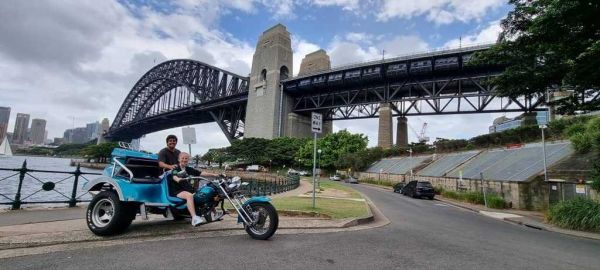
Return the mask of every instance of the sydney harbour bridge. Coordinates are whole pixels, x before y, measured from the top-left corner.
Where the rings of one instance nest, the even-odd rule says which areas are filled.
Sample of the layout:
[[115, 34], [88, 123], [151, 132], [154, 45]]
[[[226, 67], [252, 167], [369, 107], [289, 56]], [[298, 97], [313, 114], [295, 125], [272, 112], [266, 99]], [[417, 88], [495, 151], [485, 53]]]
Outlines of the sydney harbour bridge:
[[398, 132], [398, 144], [406, 144], [406, 116], [423, 115], [466, 114], [502, 112], [531, 112], [543, 110], [545, 98], [536, 96], [512, 98], [496, 96], [496, 86], [490, 84], [489, 79], [500, 74], [504, 69], [499, 66], [471, 63], [473, 53], [488, 49], [491, 45], [478, 46], [411, 55], [349, 65], [331, 69], [328, 55], [322, 50], [305, 56], [298, 77], [289, 77], [293, 67], [290, 34], [283, 25], [278, 24], [264, 32], [259, 39], [253, 61], [250, 76], [241, 76], [194, 60], [184, 59], [167, 61], [156, 66], [143, 75], [133, 87], [125, 99], [106, 136], [113, 140], [128, 140], [138, 138], [148, 133], [175, 127], [212, 122], [217, 123], [229, 141], [245, 137], [273, 138], [281, 136], [310, 137], [310, 112], [321, 112], [328, 121], [365, 118], [380, 118], [379, 132], [388, 134], [380, 137], [379, 144], [385, 147], [392, 144], [391, 117], [399, 117]]

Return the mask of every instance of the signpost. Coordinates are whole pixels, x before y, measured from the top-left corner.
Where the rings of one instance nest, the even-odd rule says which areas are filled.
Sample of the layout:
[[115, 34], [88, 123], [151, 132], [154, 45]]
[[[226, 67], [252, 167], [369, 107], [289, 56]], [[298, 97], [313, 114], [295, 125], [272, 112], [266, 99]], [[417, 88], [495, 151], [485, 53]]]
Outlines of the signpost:
[[182, 128], [182, 136], [183, 144], [188, 144], [189, 150], [190, 160], [192, 157], [191, 148], [191, 144], [196, 144], [196, 137], [195, 128], [189, 127], [185, 127], [187, 128]]
[[312, 205], [314, 209], [316, 206], [315, 202], [316, 198], [316, 170], [317, 148], [316, 146], [317, 142], [317, 134], [323, 133], [322, 132], [322, 114], [318, 113], [312, 112], [312, 115], [311, 128], [314, 135], [314, 140], [313, 163], [313, 182]]

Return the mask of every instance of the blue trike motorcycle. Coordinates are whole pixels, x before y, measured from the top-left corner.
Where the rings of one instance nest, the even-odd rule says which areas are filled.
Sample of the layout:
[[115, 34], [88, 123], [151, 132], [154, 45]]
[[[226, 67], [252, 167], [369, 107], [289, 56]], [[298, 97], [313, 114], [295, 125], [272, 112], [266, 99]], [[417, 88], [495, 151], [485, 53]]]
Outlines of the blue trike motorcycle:
[[[157, 155], [123, 148], [115, 148], [112, 153], [111, 164], [104, 169], [103, 176], [85, 184], [83, 189], [95, 194], [87, 208], [86, 219], [88, 227], [94, 234], [103, 236], [117, 234], [126, 230], [138, 214], [144, 219], [148, 219], [148, 213], [159, 214], [179, 220], [190, 216], [185, 200], [169, 195], [168, 182], [169, 172], [165, 173], [158, 166]], [[270, 238], [278, 228], [278, 213], [267, 197], [255, 197], [247, 198], [244, 194], [243, 187], [248, 184], [237, 177], [229, 178], [222, 174], [218, 179], [210, 180], [199, 177], [188, 177], [184, 179], [193, 182], [197, 181], [202, 182], [194, 186], [201, 186], [195, 197], [196, 212], [200, 215], [204, 216], [208, 223], [222, 220], [216, 212], [227, 213], [224, 205], [225, 199], [229, 202], [237, 214], [237, 221], [243, 225], [247, 233], [254, 239], [265, 240]]]

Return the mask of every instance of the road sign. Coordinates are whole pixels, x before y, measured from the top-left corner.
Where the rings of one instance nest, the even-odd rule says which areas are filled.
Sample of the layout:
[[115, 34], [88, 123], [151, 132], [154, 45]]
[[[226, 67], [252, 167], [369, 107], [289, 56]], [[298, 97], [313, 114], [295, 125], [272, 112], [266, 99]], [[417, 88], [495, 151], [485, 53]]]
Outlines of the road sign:
[[196, 144], [196, 137], [195, 128], [187, 127], [189, 128], [182, 128], [182, 138], [183, 144]]
[[322, 114], [318, 113], [312, 112], [312, 132], [315, 133], [322, 133]]

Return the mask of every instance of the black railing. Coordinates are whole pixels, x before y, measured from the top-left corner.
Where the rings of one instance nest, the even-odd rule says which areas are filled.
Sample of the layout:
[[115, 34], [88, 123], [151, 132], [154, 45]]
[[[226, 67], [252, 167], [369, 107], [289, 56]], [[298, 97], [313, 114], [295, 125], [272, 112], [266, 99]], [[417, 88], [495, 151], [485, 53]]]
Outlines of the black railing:
[[275, 179], [271, 180], [249, 180], [245, 179], [244, 181], [250, 183], [242, 189], [247, 195], [251, 197], [256, 196], [265, 196], [284, 192], [292, 190], [299, 186], [300, 176], [288, 176], [286, 177], [279, 177]]
[[[81, 172], [79, 164], [74, 171], [64, 171], [36, 170], [27, 168], [27, 161], [24, 161], [22, 167], [16, 169], [0, 168], [0, 171], [12, 171], [16, 173], [0, 178], [0, 188], [2, 182], [18, 176], [18, 186], [13, 198], [10, 194], [0, 193], [0, 196], [9, 202], [0, 201], [0, 205], [11, 205], [12, 210], [20, 209], [22, 204], [38, 204], [61, 203], [67, 203], [70, 207], [74, 207], [79, 202], [89, 202], [89, 200], [84, 200], [80, 198], [88, 193], [78, 194], [78, 187], [80, 180], [89, 181], [84, 175], [102, 175], [99, 173]], [[33, 201], [28, 199], [42, 191], [48, 192], [52, 191], [66, 199], [64, 200], [37, 200]], [[67, 191], [60, 191], [56, 189], [56, 185], [71, 179], [73, 179], [72, 187], [70, 196], [66, 195]], [[42, 180], [43, 177], [34, 175], [31, 173], [44, 174], [60, 174], [68, 176], [57, 181], [50, 181], [47, 179]], [[23, 185], [27, 181], [31, 190], [25, 191], [31, 194], [22, 195]], [[35, 185], [41, 185], [39, 188]]]

